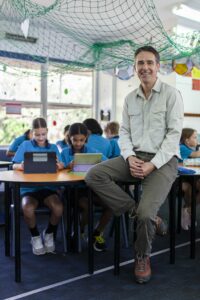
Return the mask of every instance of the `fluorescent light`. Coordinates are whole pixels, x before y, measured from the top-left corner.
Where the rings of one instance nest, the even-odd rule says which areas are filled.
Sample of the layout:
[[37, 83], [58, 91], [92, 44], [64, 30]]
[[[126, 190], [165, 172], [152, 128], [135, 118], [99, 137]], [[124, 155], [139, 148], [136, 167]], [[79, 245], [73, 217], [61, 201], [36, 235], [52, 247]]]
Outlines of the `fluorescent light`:
[[200, 11], [193, 9], [188, 6], [182, 4], [178, 7], [174, 7], [172, 11], [175, 14], [182, 17], [189, 19], [193, 21], [200, 22]]

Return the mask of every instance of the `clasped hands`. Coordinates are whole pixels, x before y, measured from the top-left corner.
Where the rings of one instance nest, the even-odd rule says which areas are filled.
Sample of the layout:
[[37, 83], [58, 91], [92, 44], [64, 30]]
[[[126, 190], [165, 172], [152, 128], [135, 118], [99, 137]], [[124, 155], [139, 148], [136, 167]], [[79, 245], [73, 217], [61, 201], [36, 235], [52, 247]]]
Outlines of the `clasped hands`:
[[155, 168], [154, 164], [150, 162], [145, 162], [142, 160], [134, 156], [129, 156], [131, 157], [128, 157], [129, 166], [130, 168], [130, 172], [132, 176], [138, 178], [143, 179], [152, 172]]

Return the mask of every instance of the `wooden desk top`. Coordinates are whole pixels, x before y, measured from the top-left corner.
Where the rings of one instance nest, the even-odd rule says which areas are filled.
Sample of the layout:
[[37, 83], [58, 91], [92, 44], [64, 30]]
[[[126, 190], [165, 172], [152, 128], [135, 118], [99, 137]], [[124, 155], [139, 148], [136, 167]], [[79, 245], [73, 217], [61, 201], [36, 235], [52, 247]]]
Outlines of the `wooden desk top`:
[[58, 171], [57, 173], [53, 174], [25, 174], [21, 171], [11, 170], [13, 171], [4, 171], [0, 172], [0, 180], [1, 182], [24, 183], [61, 183], [81, 181], [84, 181], [84, 174], [78, 174], [68, 173], [70, 172], [66, 170]]

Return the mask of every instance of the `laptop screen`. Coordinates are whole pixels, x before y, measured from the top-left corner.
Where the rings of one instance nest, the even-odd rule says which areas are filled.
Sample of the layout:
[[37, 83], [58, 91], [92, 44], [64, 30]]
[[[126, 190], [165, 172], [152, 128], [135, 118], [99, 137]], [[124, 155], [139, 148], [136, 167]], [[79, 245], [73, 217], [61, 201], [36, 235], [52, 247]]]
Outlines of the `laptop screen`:
[[102, 158], [102, 153], [76, 153], [74, 156], [74, 160], [73, 171], [76, 172], [87, 172], [91, 167], [100, 162], [101, 162]]
[[56, 173], [57, 168], [56, 167], [56, 153], [54, 152], [25, 152], [24, 155], [24, 173]]

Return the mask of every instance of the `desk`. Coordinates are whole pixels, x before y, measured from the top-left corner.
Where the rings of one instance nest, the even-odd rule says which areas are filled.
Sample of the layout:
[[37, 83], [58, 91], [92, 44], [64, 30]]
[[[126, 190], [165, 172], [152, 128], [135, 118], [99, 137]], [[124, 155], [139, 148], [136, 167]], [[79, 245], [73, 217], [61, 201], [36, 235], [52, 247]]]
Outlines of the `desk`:
[[[5, 255], [10, 257], [10, 239], [9, 235], [10, 227], [10, 220], [9, 213], [11, 202], [11, 195], [10, 191], [9, 184], [13, 184], [14, 190], [14, 202], [15, 224], [15, 282], [21, 282], [21, 256], [20, 233], [20, 187], [23, 186], [38, 185], [42, 185], [41, 186], [50, 184], [62, 186], [66, 186], [70, 184], [74, 184], [79, 183], [84, 181], [84, 176], [69, 173], [65, 170], [59, 171], [54, 174], [25, 174], [21, 171], [15, 171], [4, 171], [0, 172], [0, 181], [5, 182], [5, 245]], [[91, 201], [89, 201], [89, 205], [91, 205]], [[89, 235], [90, 240], [92, 235]]]
[[[191, 169], [195, 171], [197, 173], [191, 174], [181, 174], [179, 178], [179, 189], [183, 188], [181, 186], [183, 180], [187, 180], [190, 179], [192, 187], [192, 191], [191, 208], [191, 220], [190, 239], [191, 243], [190, 244], [190, 256], [191, 258], [195, 258], [196, 246], [195, 248], [196, 230], [195, 226], [196, 220], [196, 182], [199, 178], [200, 180], [200, 166], [196, 167], [189, 167], [188, 165], [187, 169]], [[180, 192], [179, 195], [181, 194]]]
[[10, 161], [0, 161], [0, 168], [5, 168], [9, 169], [9, 168], [13, 163]]

